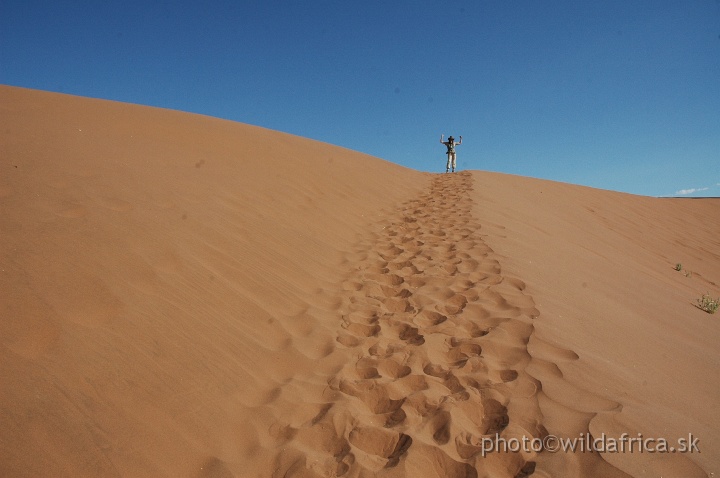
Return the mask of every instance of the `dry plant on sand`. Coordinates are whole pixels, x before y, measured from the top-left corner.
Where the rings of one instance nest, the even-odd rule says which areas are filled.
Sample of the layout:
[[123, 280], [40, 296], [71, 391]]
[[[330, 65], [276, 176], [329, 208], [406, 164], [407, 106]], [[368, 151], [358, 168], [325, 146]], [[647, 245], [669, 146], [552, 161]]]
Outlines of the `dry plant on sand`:
[[700, 299], [697, 300], [697, 306], [701, 309], [711, 314], [713, 314], [717, 311], [720, 306], [720, 298], [712, 298], [708, 293], [703, 295]]

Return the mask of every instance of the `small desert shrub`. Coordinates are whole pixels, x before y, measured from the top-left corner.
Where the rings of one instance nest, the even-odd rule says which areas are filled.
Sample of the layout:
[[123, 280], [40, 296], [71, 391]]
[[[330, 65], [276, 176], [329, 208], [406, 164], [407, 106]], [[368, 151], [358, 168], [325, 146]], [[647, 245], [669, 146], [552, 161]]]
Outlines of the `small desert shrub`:
[[677, 263], [675, 267], [676, 272], [677, 271], [681, 271], [682, 269], [682, 265], [681, 263]]
[[704, 294], [701, 298], [697, 300], [699, 308], [713, 315], [720, 307], [720, 298], [713, 299], [709, 294]]

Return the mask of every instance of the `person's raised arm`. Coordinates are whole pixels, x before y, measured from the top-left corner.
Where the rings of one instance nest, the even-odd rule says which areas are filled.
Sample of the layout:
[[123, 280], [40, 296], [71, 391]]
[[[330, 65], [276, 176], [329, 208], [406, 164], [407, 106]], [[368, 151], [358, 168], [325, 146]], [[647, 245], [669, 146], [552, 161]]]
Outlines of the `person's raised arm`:
[[442, 134], [440, 140], [440, 142], [444, 144], [444, 134]]
[[458, 145], [462, 144], [462, 136], [459, 136], [459, 142], [455, 144]]

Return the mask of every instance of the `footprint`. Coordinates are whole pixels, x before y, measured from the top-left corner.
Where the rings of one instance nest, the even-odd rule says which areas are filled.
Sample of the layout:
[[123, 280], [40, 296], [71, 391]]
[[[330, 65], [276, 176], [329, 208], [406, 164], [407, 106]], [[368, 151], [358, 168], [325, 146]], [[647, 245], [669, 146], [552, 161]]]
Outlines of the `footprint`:
[[352, 322], [346, 325], [346, 330], [356, 336], [361, 337], [371, 337], [375, 336], [379, 333], [381, 329], [380, 325], [376, 324], [368, 325], [369, 324], [352, 323]]
[[478, 269], [480, 263], [476, 260], [472, 259], [467, 259], [460, 262], [457, 266], [457, 271], [464, 274], [474, 272]]
[[424, 335], [419, 334], [418, 329], [408, 324], [401, 324], [398, 328], [398, 338], [401, 340], [406, 342], [410, 345], [421, 345], [425, 343]]
[[468, 302], [467, 298], [460, 294], [455, 294], [454, 296], [444, 302], [443, 311], [448, 315], [456, 315], [462, 312]]
[[409, 312], [413, 312], [414, 308], [406, 298], [398, 297], [390, 297], [383, 301], [384, 305], [388, 312], [393, 313]]
[[354, 396], [358, 398], [375, 414], [384, 414], [393, 412], [399, 409], [405, 401], [405, 398], [395, 399], [390, 398], [386, 387], [373, 381], [365, 381], [357, 383], [353, 383], [346, 381], [340, 381], [339, 390], [345, 394]]
[[445, 380], [450, 374], [450, 371], [442, 367], [441, 365], [429, 363], [423, 367], [423, 372], [427, 375]]
[[429, 423], [432, 433], [432, 437], [435, 442], [440, 445], [443, 445], [449, 442], [450, 438], [450, 430], [451, 416], [449, 412], [445, 410], [440, 410], [430, 419]]
[[499, 380], [504, 383], [510, 382], [516, 380], [518, 376], [518, 372], [515, 370], [510, 369], [506, 370], [503, 370], [498, 373]]
[[528, 344], [528, 349], [533, 357], [541, 358], [553, 362], [566, 362], [578, 360], [579, 358], [578, 354], [571, 350], [553, 345], [542, 339], [538, 338], [537, 334], [531, 334]]
[[467, 331], [471, 338], [476, 338], [483, 337], [489, 334], [491, 327], [480, 327], [477, 323], [468, 321], [460, 325]]
[[368, 454], [387, 459], [386, 468], [393, 467], [397, 465], [401, 456], [409, 449], [412, 444], [412, 438], [405, 434], [396, 432], [383, 428], [361, 427], [356, 427], [350, 433], [348, 439], [351, 445]]
[[398, 271], [404, 268], [413, 266], [412, 262], [408, 260], [404, 260], [400, 261], [395, 261], [389, 262], [387, 268], [391, 271]]
[[397, 379], [405, 377], [411, 373], [411, 369], [409, 366], [398, 363], [392, 359], [384, 359], [380, 360], [377, 366], [377, 370], [384, 376], [390, 377], [394, 379]]
[[404, 281], [402, 277], [396, 274], [389, 274], [383, 273], [381, 274], [373, 273], [368, 274], [368, 278], [384, 284], [393, 286], [397, 286], [401, 285]]
[[426, 377], [422, 375], [407, 375], [396, 380], [392, 383], [393, 393], [396, 392], [404, 396], [409, 396], [414, 393], [423, 391], [428, 389], [429, 386]]
[[527, 462], [515, 476], [514, 478], [525, 478], [532, 475], [535, 471], [536, 465], [536, 463], [531, 461]]
[[[454, 395], [466, 395], [466, 388], [462, 385], [457, 377], [451, 373], [449, 373], [443, 382], [443, 385]], [[457, 397], [464, 400], [468, 398]]]
[[363, 283], [359, 281], [355, 280], [348, 280], [344, 282], [343, 283], [342, 289], [346, 291], [359, 291], [363, 289]]
[[486, 260], [479, 264], [478, 269], [479, 271], [492, 274], [500, 274], [501, 270], [500, 264], [496, 260]]
[[349, 454], [351, 450], [349, 443], [344, 437], [339, 435], [332, 423], [321, 421], [314, 426], [298, 428], [294, 440], [303, 446], [312, 448], [334, 459], [333, 468], [335, 468], [336, 464]]
[[455, 437], [455, 446], [458, 456], [465, 460], [469, 460], [478, 455], [483, 451], [482, 438], [478, 437], [466, 432], [462, 432]]
[[377, 367], [377, 361], [373, 359], [368, 357], [361, 358], [356, 364], [355, 370], [357, 374], [360, 379], [368, 379], [379, 378], [380, 374]]
[[396, 426], [404, 422], [407, 416], [405, 411], [401, 408], [384, 415], [384, 422], [383, 426], [386, 428], [391, 428]]
[[372, 356], [382, 358], [387, 358], [392, 356], [396, 352], [396, 348], [392, 345], [388, 345], [387, 347], [383, 347], [380, 343], [377, 343], [368, 348], [368, 353]]
[[447, 316], [434, 311], [428, 310], [422, 310], [419, 314], [415, 316], [413, 320], [416, 325], [423, 328], [427, 328], [431, 327], [436, 326], [443, 323], [448, 320]]
[[411, 287], [412, 288], [418, 288], [423, 287], [426, 283], [425, 279], [421, 277], [410, 277], [405, 281], [407, 285]]
[[526, 285], [525, 282], [519, 279], [506, 277], [503, 280], [503, 282], [508, 284], [520, 291], [524, 291], [526, 289]]
[[509, 420], [508, 411], [506, 407], [496, 400], [492, 399], [485, 399], [483, 402], [483, 409], [484, 417], [482, 425], [484, 429], [483, 435], [494, 435], [504, 430], [509, 425]]
[[450, 339], [451, 352], [455, 351], [468, 357], [478, 356], [481, 354], [482, 350], [481, 346], [478, 344], [466, 341], [459, 340], [455, 338]]
[[339, 333], [336, 339], [337, 342], [346, 347], [351, 348], [358, 346], [362, 341], [356, 336], [345, 333]]
[[472, 289], [468, 289], [461, 293], [460, 295], [464, 296], [467, 300], [467, 302], [474, 302], [478, 300], [479, 298], [479, 294], [476, 290]]

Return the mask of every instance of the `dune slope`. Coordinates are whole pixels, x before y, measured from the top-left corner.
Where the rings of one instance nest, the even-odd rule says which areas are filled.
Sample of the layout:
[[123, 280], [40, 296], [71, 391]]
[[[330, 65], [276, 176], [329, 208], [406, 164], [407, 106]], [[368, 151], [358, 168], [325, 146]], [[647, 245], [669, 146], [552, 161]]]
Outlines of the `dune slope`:
[[0, 187], [2, 297], [0, 301], [2, 445], [1, 474], [35, 476], [58, 473], [73, 476], [102, 474], [180, 476], [199, 471], [205, 462], [259, 463], [255, 476], [267, 476], [268, 464], [258, 460], [259, 434], [268, 428], [267, 406], [291, 392], [281, 388], [291, 378], [309, 380], [336, 365], [331, 353], [335, 346], [336, 299], [323, 289], [340, 281], [352, 243], [378, 215], [425, 185], [424, 176], [367, 156], [317, 142], [212, 118], [137, 106], [3, 87], [0, 91], [2, 145]]
[[[260, 128], [184, 113], [0, 86], [0, 291], [0, 474], [6, 476], [392, 476], [442, 477], [603, 476], [707, 476], [718, 469], [720, 417], [711, 405], [718, 401], [718, 320], [691, 305], [705, 290], [720, 296], [719, 201], [645, 198], [544, 181], [480, 172], [439, 175], [421, 174], [353, 151]], [[618, 435], [623, 432], [671, 439], [692, 433], [700, 439], [700, 454], [493, 452], [484, 449], [483, 437], [532, 438]], [[691, 275], [673, 270], [678, 261]]]
[[[649, 198], [546, 181], [488, 173], [476, 173], [476, 214], [507, 271], [522, 276], [542, 315], [535, 323], [535, 337], [573, 351], [580, 359], [557, 361], [557, 369], [534, 358], [545, 358], [543, 341], [529, 342], [532, 359], [529, 372], [543, 382], [542, 404], [547, 426], [570, 436], [590, 430], [592, 437], [629, 435], [637, 439], [665, 439], [678, 450], [677, 440], [691, 435], [699, 440], [699, 453], [662, 453], [640, 452], [639, 442], [622, 453], [601, 453], [603, 459], [633, 476], [707, 476], [720, 471], [720, 415], [713, 405], [720, 397], [720, 357], [716, 344], [720, 331], [718, 315], [710, 315], [696, 307], [696, 300], [708, 292], [717, 299], [720, 292], [720, 199]], [[577, 417], [574, 425], [568, 417]]]

